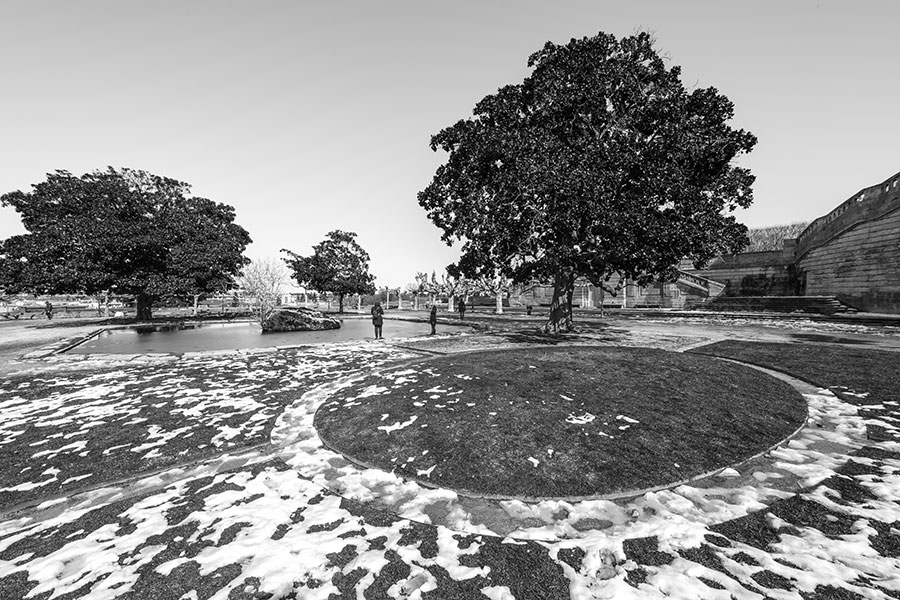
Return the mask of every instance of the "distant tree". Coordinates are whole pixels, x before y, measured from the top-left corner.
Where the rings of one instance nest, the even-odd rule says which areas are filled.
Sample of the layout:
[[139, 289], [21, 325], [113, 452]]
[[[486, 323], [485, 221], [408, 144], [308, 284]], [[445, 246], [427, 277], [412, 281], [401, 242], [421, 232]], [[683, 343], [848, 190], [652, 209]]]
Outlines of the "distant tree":
[[572, 328], [572, 297], [576, 279], [581, 275], [600, 285], [616, 274], [644, 286], [655, 280], [674, 280], [677, 264], [685, 257], [700, 265], [719, 254], [738, 251], [747, 243], [746, 228], [728, 213], [751, 204], [753, 175], [731, 162], [738, 155], [750, 151], [757, 141], [751, 133], [729, 127], [734, 105], [714, 88], [684, 89], [678, 66], [667, 67], [647, 33], [621, 39], [602, 33], [560, 46], [549, 42], [529, 58], [530, 75], [520, 84], [506, 86], [476, 104], [473, 118], [462, 120], [431, 137], [431, 148], [448, 152], [447, 162], [438, 168], [430, 185], [418, 195], [419, 202], [450, 245], [454, 238], [464, 241], [459, 266], [468, 275], [475, 268], [509, 277], [517, 283], [553, 280], [554, 292], [547, 329]]
[[245, 295], [251, 298], [254, 314], [261, 327], [279, 304], [284, 286], [288, 279], [288, 272], [281, 260], [274, 258], [267, 258], [251, 262], [245, 267], [239, 280], [241, 288]]
[[503, 314], [502, 302], [504, 294], [511, 290], [514, 282], [511, 277], [507, 276], [486, 257], [480, 257], [476, 251], [471, 251], [464, 254], [458, 263], [448, 266], [448, 272], [457, 274], [468, 281], [471, 292], [494, 296], [496, 300], [496, 314]]
[[476, 282], [464, 276], [455, 265], [450, 265], [447, 269], [447, 273], [442, 275], [441, 284], [441, 291], [448, 296], [448, 312], [454, 312], [454, 302], [457, 297], [466, 298], [476, 289]]
[[513, 284], [512, 279], [501, 274], [497, 274], [492, 277], [488, 276], [483, 276], [476, 281], [476, 288], [478, 293], [493, 296], [496, 302], [495, 307], [496, 314], [503, 314], [503, 297], [512, 290]]
[[405, 293], [413, 297], [413, 310], [419, 310], [419, 297], [423, 294], [420, 283], [417, 281], [408, 283], [405, 287]]
[[33, 185], [31, 192], [14, 191], [0, 196], [0, 204], [17, 209], [28, 232], [0, 242], [0, 286], [10, 291], [59, 294], [74, 293], [97, 294], [108, 291], [136, 297], [138, 319], [151, 319], [153, 302], [166, 296], [195, 296], [223, 290], [247, 261], [242, 253], [251, 240], [246, 230], [234, 223], [235, 213], [232, 207], [203, 198], [189, 196], [190, 188], [188, 184], [142, 171], [109, 167], [106, 171], [97, 171], [77, 177], [63, 170], [48, 174], [47, 181]]
[[418, 285], [419, 293], [428, 296], [430, 304], [434, 304], [437, 296], [441, 294], [443, 289], [442, 284], [437, 280], [435, 271], [432, 271], [431, 278], [424, 272], [418, 272], [415, 277], [416, 284]]
[[356, 241], [356, 233], [336, 230], [327, 234], [326, 239], [313, 247], [313, 254], [307, 258], [285, 249], [281, 250], [289, 256], [283, 259], [292, 272], [292, 276], [300, 285], [323, 292], [331, 292], [339, 297], [339, 312], [343, 312], [344, 296], [354, 294], [375, 294], [374, 277], [368, 272], [370, 256]]
[[748, 234], [749, 240], [748, 246], [742, 252], [757, 252], [779, 250], [783, 249], [783, 244], [785, 240], [797, 238], [808, 225], [806, 222], [798, 222], [785, 225], [781, 225], [762, 228], [750, 229]]

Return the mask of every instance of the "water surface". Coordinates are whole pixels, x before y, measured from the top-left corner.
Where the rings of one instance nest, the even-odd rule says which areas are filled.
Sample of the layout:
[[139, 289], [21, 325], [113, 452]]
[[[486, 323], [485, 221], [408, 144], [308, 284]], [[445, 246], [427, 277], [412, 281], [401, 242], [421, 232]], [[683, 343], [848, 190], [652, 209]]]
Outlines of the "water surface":
[[[281, 332], [263, 333], [257, 323], [208, 323], [189, 325], [185, 328], [173, 330], [158, 330], [158, 326], [108, 330], [68, 351], [79, 354], [106, 353], [112, 354], [179, 353], [218, 350], [228, 350], [341, 342], [374, 338], [374, 329], [369, 319], [342, 319], [341, 329], [301, 332]], [[428, 323], [385, 319], [383, 333], [385, 338], [413, 337], [427, 334], [431, 331]], [[438, 333], [455, 332], [471, 329], [463, 326], [438, 325]]]

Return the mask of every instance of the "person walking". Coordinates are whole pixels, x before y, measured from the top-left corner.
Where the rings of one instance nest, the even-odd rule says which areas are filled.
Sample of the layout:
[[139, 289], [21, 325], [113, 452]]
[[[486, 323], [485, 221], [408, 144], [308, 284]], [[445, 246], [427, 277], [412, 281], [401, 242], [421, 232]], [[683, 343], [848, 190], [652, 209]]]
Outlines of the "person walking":
[[466, 305], [464, 299], [462, 298], [461, 297], [458, 306], [461, 321], [462, 320], [464, 320], [465, 313], [466, 309]]
[[381, 305], [380, 301], [376, 301], [371, 310], [372, 320], [375, 332], [375, 339], [381, 339], [382, 335], [383, 317], [384, 311]]
[[52, 320], [53, 316], [53, 306], [51, 302], [47, 301], [45, 303], [45, 313], [46, 317], [48, 320]]
[[432, 304], [429, 317], [429, 322], [431, 326], [431, 331], [430, 335], [436, 335], [437, 311], [437, 304]]

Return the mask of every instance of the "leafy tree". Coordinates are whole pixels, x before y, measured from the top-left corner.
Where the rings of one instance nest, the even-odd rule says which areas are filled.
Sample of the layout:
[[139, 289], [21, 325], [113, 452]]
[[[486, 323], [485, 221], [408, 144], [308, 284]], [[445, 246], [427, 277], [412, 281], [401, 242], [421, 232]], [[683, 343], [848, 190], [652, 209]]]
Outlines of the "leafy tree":
[[430, 185], [418, 195], [419, 202], [449, 245], [456, 238], [464, 241], [458, 269], [471, 278], [494, 272], [513, 278], [516, 283], [553, 280], [554, 296], [547, 328], [572, 327], [572, 296], [576, 279], [581, 275], [600, 285], [616, 274], [644, 286], [655, 280], [674, 280], [678, 261], [687, 257], [699, 266], [720, 253], [737, 251], [747, 243], [746, 228], [729, 213], [752, 202], [751, 173], [731, 163], [737, 155], [751, 151], [757, 139], [750, 133], [729, 127], [734, 105], [714, 88], [685, 90], [678, 66], [667, 68], [646, 32], [623, 39], [604, 33], [558, 45], [549, 42], [527, 60], [532, 73], [520, 84], [506, 86], [476, 104], [473, 118], [462, 120], [431, 137], [431, 149], [448, 152], [447, 162], [438, 168]]
[[246, 230], [234, 223], [234, 208], [203, 198], [191, 197], [188, 184], [142, 171], [109, 167], [106, 171], [96, 171], [77, 178], [65, 170], [47, 174], [47, 181], [33, 185], [31, 192], [16, 191], [0, 196], [0, 204], [16, 208], [28, 233], [0, 241], [0, 286], [8, 290], [36, 293], [76, 293], [97, 294], [105, 291], [136, 296], [138, 319], [152, 318], [152, 303], [161, 297], [198, 295], [223, 290], [246, 262], [242, 253], [251, 240]]
[[285, 249], [281, 250], [289, 256], [283, 259], [292, 272], [291, 276], [301, 285], [315, 290], [331, 292], [339, 297], [339, 312], [343, 312], [344, 296], [350, 294], [375, 294], [374, 277], [368, 272], [370, 256], [356, 241], [356, 233], [336, 230], [327, 234], [326, 239], [313, 247], [313, 254], [305, 258]]
[[244, 268], [239, 282], [244, 293], [252, 297], [254, 312], [258, 322], [262, 326], [278, 305], [284, 284], [288, 278], [288, 274], [282, 262], [275, 258], [269, 258], [252, 262]]

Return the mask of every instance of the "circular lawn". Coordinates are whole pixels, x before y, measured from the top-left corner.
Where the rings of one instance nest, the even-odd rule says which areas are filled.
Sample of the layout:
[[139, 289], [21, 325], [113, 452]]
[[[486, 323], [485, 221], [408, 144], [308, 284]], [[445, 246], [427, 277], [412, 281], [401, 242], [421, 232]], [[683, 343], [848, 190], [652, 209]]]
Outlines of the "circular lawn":
[[705, 356], [641, 348], [556, 348], [483, 351], [445, 356], [369, 376], [332, 396], [317, 412], [314, 423], [325, 444], [357, 463], [387, 470], [427, 485], [454, 489], [464, 494], [517, 498], [593, 496], [622, 493], [676, 482], [747, 459], [784, 439], [804, 423], [808, 411], [803, 396], [786, 383], [757, 370]]

